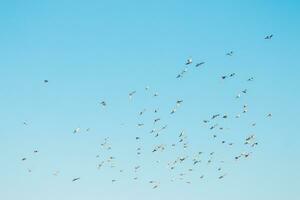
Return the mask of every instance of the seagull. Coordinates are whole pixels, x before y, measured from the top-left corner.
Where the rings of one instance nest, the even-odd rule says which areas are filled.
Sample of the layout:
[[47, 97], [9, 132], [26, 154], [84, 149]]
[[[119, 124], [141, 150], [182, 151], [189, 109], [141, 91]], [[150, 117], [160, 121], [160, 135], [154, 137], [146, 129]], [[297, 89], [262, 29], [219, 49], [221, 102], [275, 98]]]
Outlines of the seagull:
[[214, 119], [220, 116], [220, 114], [217, 114], [213, 115], [211, 119]]
[[155, 92], [153, 96], [156, 97], [160, 95], [156, 92], [156, 94]]
[[34, 150], [34, 153], [38, 153], [38, 150]]
[[198, 67], [204, 64], [205, 64], [205, 62], [202, 62], [198, 63], [194, 66], [197, 67]]
[[129, 93], [129, 99], [131, 100], [133, 96], [136, 92], [137, 91], [133, 91]]
[[145, 124], [142, 123], [137, 124], [138, 127], [141, 127]]
[[226, 174], [219, 176], [219, 179], [223, 179], [226, 175]]
[[272, 33], [271, 35], [267, 35], [264, 39], [268, 40], [266, 39], [272, 39], [273, 35]]
[[48, 80], [44, 80], [44, 83], [48, 83], [49, 81]]
[[252, 77], [248, 78], [247, 82], [248, 81], [253, 81], [254, 79], [255, 78]]
[[182, 70], [180, 74], [178, 74], [176, 78], [182, 78], [185, 73], [187, 72], [188, 68], [186, 68]]
[[22, 158], [22, 161], [24, 161], [28, 158]]
[[223, 80], [227, 78], [227, 76], [225, 75], [220, 77], [223, 79]]
[[80, 128], [76, 128], [73, 132], [75, 134], [79, 132], [80, 130]]
[[229, 56], [232, 56], [234, 52], [232, 51], [229, 52], [225, 55]]
[[75, 178], [71, 181], [74, 182], [80, 179], [80, 177], [76, 178]]
[[104, 107], [107, 105], [105, 101], [101, 101], [100, 104]]
[[247, 93], [247, 89], [246, 89], [242, 91], [245, 95]]
[[182, 102], [183, 104], [183, 100], [177, 100], [176, 104], [178, 108], [181, 104]]
[[170, 113], [170, 114], [174, 114], [176, 112], [176, 108], [174, 108]]
[[270, 113], [266, 116], [268, 117], [272, 117], [272, 114]]
[[143, 115], [143, 114], [146, 110], [147, 109], [143, 109], [143, 110], [139, 112], [139, 115]]
[[160, 121], [160, 118], [156, 118], [155, 120], [154, 118], [154, 124], [159, 121]]
[[230, 76], [231, 77], [235, 76], [235, 73], [231, 73]]
[[192, 58], [188, 58], [186, 62], [186, 65], [192, 64]]
[[203, 120], [204, 123], [208, 123], [210, 121], [208, 120]]
[[182, 137], [184, 135], [184, 131], [181, 131], [181, 132], [179, 136], [180, 137]]

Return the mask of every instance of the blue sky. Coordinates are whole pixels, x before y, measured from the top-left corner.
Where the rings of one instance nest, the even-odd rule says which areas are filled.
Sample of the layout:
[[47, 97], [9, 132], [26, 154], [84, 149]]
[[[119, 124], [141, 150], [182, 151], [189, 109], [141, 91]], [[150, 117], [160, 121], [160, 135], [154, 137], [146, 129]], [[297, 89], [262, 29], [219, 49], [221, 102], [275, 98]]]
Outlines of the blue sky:
[[[0, 186], [0, 198], [10, 200], [22, 198], [26, 200], [53, 199], [170, 199], [257, 199], [297, 199], [300, 176], [299, 144], [300, 139], [298, 126], [300, 109], [298, 102], [300, 39], [299, 15], [300, 3], [296, 1], [148, 1], [69, 1], [65, 0], [33, 1], [0, 1], [0, 75], [0, 101], [1, 105], [0, 148], [1, 155]], [[187, 177], [193, 183], [170, 182], [170, 172], [164, 164], [179, 155], [192, 155], [203, 150], [205, 159], [208, 153], [214, 151], [218, 160], [226, 159], [222, 167], [228, 175], [221, 182], [217, 177], [221, 174], [215, 170], [219, 165], [208, 166], [204, 163]], [[249, 105], [249, 113], [240, 119], [229, 118], [223, 125], [229, 129], [216, 140], [212, 139], [209, 128], [201, 122], [219, 112], [233, 116], [241, 110], [244, 103]], [[152, 154], [150, 149], [156, 144], [170, 144], [176, 140], [181, 130], [186, 130], [189, 140], [189, 147], [187, 151], [167, 149], [164, 153]], [[251, 133], [255, 133], [259, 144], [248, 159], [234, 162], [234, 156], [244, 150], [243, 139]], [[155, 138], [149, 134], [155, 116], [152, 111], [157, 107], [161, 108], [158, 115], [162, 120], [161, 125], [169, 124], [167, 130], [160, 137]], [[112, 155], [117, 158], [116, 169], [106, 168], [97, 171], [97, 153], [102, 158]], [[179, 80], [174, 77], [184, 68], [185, 60], [191, 56], [195, 62], [206, 61], [205, 66], [198, 68], [191, 66], [183, 79]], [[112, 146], [111, 152], [101, 150], [100, 145], [108, 135]], [[169, 115], [177, 99], [183, 99], [184, 103], [173, 117]], [[142, 166], [137, 183], [133, 179], [132, 168], [137, 165]], [[76, 127], [92, 129], [89, 133], [72, 134]], [[160, 187], [154, 191], [148, 181], [153, 179], [160, 181]], [[237, 144], [230, 148], [219, 143], [222, 138]], [[222, 81], [220, 76], [235, 72], [235, 78]], [[246, 87], [249, 93], [237, 100], [235, 96]], [[142, 157], [136, 157], [135, 149], [141, 145], [143, 150]], [[132, 101], [128, 100], [128, 92], [137, 91]], [[267, 34], [274, 34], [273, 40], [263, 40]], [[104, 109], [99, 105], [103, 99], [109, 104]], [[138, 112], [147, 109], [144, 117], [138, 117]], [[145, 127], [138, 129], [135, 124], [145, 122]], [[224, 55], [229, 51], [234, 51], [232, 58]], [[80, 181], [72, 183], [73, 177], [81, 177]], [[250, 76], [256, 79], [250, 83], [246, 81]], [[274, 114], [270, 120], [265, 117], [268, 113]], [[248, 126], [254, 122], [258, 123], [255, 128]], [[142, 141], [135, 141], [135, 136], [140, 136]], [[29, 158], [26, 162], [20, 162], [23, 157]], [[37, 155], [32, 154], [35, 149], [40, 150]], [[206, 175], [202, 181], [198, 177], [202, 174]], [[123, 174], [117, 172], [121, 168], [125, 170]], [[151, 96], [156, 92], [160, 93], [158, 97]], [[110, 179], [118, 179], [113, 185]], [[48, 84], [43, 83], [44, 79], [50, 80]], [[58, 170], [59, 176], [51, 175]], [[149, 91], [143, 90], [147, 86], [151, 87]], [[160, 160], [160, 164], [155, 164], [155, 160]], [[29, 125], [23, 126], [25, 120]], [[33, 172], [27, 173], [29, 167]]]

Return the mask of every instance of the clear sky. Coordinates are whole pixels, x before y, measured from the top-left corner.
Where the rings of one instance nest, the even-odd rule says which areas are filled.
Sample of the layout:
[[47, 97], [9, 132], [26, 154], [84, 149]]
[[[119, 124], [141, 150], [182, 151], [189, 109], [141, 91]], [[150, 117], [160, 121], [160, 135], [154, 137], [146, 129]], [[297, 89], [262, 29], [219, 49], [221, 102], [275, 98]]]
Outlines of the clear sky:
[[[70, 0], [29, 1], [2, 0], [0, 4], [0, 123], [0, 199], [11, 200], [23, 199], [28, 200], [132, 199], [192, 199], [207, 199], [211, 200], [226, 199], [238, 200], [263, 199], [299, 199], [300, 169], [299, 99], [300, 71], [299, 64], [300, 36], [300, 4], [297, 0], [277, 1], [205, 1], [199, 0], [105, 1], [97, 0], [84, 1]], [[203, 150], [203, 162], [187, 175], [188, 184], [179, 181], [171, 182], [172, 174], [165, 164], [180, 155], [192, 155]], [[227, 129], [214, 140], [208, 126], [201, 121], [217, 113], [227, 113], [230, 119], [219, 122]], [[159, 107], [160, 125], [169, 125], [164, 133], [156, 139], [149, 132], [153, 125], [152, 120], [156, 117], [152, 110]], [[177, 141], [180, 130], [185, 130], [189, 140], [188, 150], [172, 149], [170, 145]], [[196, 62], [206, 62], [203, 66], [196, 68], [192, 65], [181, 81], [175, 78], [184, 67], [185, 60], [190, 57]], [[109, 156], [116, 156], [116, 168], [97, 169], [97, 164]], [[255, 134], [259, 145], [249, 150], [243, 144], [244, 139], [251, 133]], [[233, 157], [244, 151], [252, 151], [250, 158], [235, 162]], [[101, 150], [100, 145], [108, 135], [112, 146], [111, 152]], [[167, 144], [166, 151], [153, 154], [151, 150], [155, 144]], [[174, 115], [169, 114], [178, 99], [184, 99], [183, 103]], [[248, 113], [239, 119], [233, 117], [241, 111], [244, 104], [248, 104]], [[215, 155], [212, 166], [207, 166], [208, 153], [214, 151]], [[248, 93], [239, 99], [234, 98], [242, 89], [248, 89]], [[153, 190], [149, 180], [160, 181], [160, 187]], [[221, 140], [231, 141], [235, 144], [231, 147], [220, 144]], [[182, 169], [176, 169], [175, 175], [191, 167], [187, 162]], [[236, 73], [234, 78], [221, 80], [220, 76]], [[142, 166], [138, 175], [134, 175], [133, 169], [137, 164]], [[142, 155], [138, 157], [135, 151], [136, 147], [142, 147]], [[133, 99], [129, 101], [128, 92], [137, 91]], [[82, 131], [78, 134], [73, 134], [73, 130], [79, 126]], [[274, 34], [272, 40], [264, 40], [265, 35]], [[138, 112], [147, 109], [144, 116], [138, 118]], [[222, 180], [217, 179], [223, 172], [228, 175]], [[104, 99], [107, 103], [106, 108], [102, 108], [100, 103]], [[138, 129], [136, 123], [144, 123], [145, 127]], [[233, 56], [224, 56], [228, 51], [234, 51]], [[245, 81], [250, 77], [255, 77], [253, 82]], [[80, 181], [72, 182], [74, 177], [80, 177]], [[156, 92], [160, 93], [158, 97], [151, 96]], [[136, 182], [132, 179], [136, 176], [140, 177]], [[273, 118], [265, 117], [272, 112]], [[140, 141], [135, 140], [136, 136], [142, 137]], [[43, 84], [45, 79], [49, 80], [49, 84]], [[222, 167], [222, 172], [216, 171], [218, 167]], [[149, 91], [143, 90], [146, 86], [150, 87]], [[226, 160], [221, 166], [219, 160]], [[256, 121], [256, 127], [250, 127]], [[58, 170], [58, 176], [52, 176]], [[200, 180], [202, 173], [206, 177]], [[39, 153], [32, 153], [37, 149]], [[118, 171], [124, 169], [123, 174]], [[27, 160], [22, 162], [24, 156]]]

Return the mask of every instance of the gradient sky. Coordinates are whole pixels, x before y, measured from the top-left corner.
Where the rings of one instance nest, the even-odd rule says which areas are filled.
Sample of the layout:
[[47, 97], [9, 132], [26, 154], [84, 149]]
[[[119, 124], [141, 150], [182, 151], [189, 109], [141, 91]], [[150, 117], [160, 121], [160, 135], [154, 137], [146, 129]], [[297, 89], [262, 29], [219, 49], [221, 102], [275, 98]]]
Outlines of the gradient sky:
[[[10, 1], [0, 1], [0, 106], [0, 155], [0, 199], [11, 200], [23, 199], [28, 200], [132, 199], [189, 199], [193, 200], [204, 199], [215, 200], [222, 199], [243, 200], [257, 199], [299, 199], [300, 171], [299, 97], [300, 73], [299, 62], [300, 43], [299, 36], [300, 3], [296, 1], [207, 1], [194, 0], [152, 1], [78, 1], [74, 0], [28, 1]], [[215, 151], [217, 156], [231, 161], [222, 166], [228, 175], [221, 181], [217, 179], [219, 174], [204, 165], [190, 177], [192, 185], [170, 181], [169, 171], [152, 164], [156, 159], [151, 152], [145, 152], [142, 159], [134, 155], [137, 144], [134, 138], [138, 135], [142, 137], [141, 146], [149, 149], [158, 143], [170, 143], [176, 140], [179, 133], [183, 129], [188, 133], [191, 146], [184, 154], [193, 154], [198, 151], [208, 152]], [[211, 133], [201, 121], [218, 112], [234, 115], [241, 110], [243, 104], [249, 104], [249, 113], [241, 119], [229, 119], [225, 126], [230, 128], [223, 137], [237, 143], [232, 149], [223, 146], [212, 139]], [[118, 160], [117, 166], [126, 169], [123, 175], [115, 169], [97, 170], [97, 154], [108, 156], [107, 152], [101, 152], [100, 145], [108, 135], [113, 146], [112, 153]], [[156, 140], [148, 134], [154, 117], [150, 112], [143, 118], [138, 118], [137, 113], [144, 108], [152, 109], [160, 107], [160, 117], [164, 120], [161, 125], [168, 124], [166, 132]], [[231, 159], [246, 147], [238, 144], [250, 133], [255, 133], [259, 142], [249, 159], [235, 162]], [[206, 61], [202, 68], [191, 67], [185, 77], [179, 80], [174, 77], [183, 69], [185, 60], [191, 56], [195, 62]], [[143, 165], [138, 183], [132, 180], [133, 174], [128, 171], [138, 164]], [[185, 101], [176, 114], [170, 118], [169, 113], [178, 98]], [[147, 182], [152, 179], [160, 180], [160, 187], [154, 191]], [[237, 75], [232, 79], [222, 81], [219, 76], [233, 72]], [[78, 127], [82, 129], [91, 128], [90, 133], [72, 134], [73, 130]], [[236, 101], [235, 96], [246, 87], [249, 93]], [[174, 152], [168, 151], [160, 156], [160, 161], [168, 160]], [[133, 101], [129, 101], [128, 92], [137, 91]], [[98, 103], [104, 99], [108, 105], [104, 110]], [[135, 128], [138, 122], [144, 122], [146, 127], [139, 129]], [[273, 40], [263, 40], [267, 34], [274, 34]], [[224, 56], [230, 50], [234, 51], [234, 57]], [[75, 177], [82, 177], [77, 183], [70, 182]], [[61, 171], [57, 178], [51, 174], [57, 170]], [[203, 173], [207, 176], [201, 181], [197, 178]], [[250, 83], [245, 80], [252, 76], [256, 79]], [[156, 98], [151, 97], [155, 91], [161, 95]], [[270, 112], [274, 115], [270, 120], [265, 117]], [[258, 124], [254, 129], [248, 125], [254, 122]], [[143, 91], [146, 85], [150, 86], [150, 92]], [[36, 149], [40, 150], [36, 156], [32, 152]], [[48, 84], [43, 83], [44, 79], [50, 80]], [[20, 161], [24, 157], [29, 159], [25, 162]], [[26, 172], [28, 168], [32, 169], [31, 173]], [[29, 126], [22, 125], [25, 120]], [[119, 181], [112, 184], [114, 178]]]

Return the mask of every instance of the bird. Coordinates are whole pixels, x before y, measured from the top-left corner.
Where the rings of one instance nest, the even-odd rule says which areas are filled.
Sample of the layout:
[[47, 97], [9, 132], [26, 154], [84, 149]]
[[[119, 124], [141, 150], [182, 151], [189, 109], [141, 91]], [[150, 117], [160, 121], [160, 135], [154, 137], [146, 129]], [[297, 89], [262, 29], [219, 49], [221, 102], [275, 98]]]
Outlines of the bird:
[[140, 114], [138, 115], [143, 115], [146, 111], [146, 109], [144, 109], [138, 113]]
[[44, 83], [48, 83], [49, 81], [45, 79], [44, 82]]
[[218, 177], [219, 179], [223, 179], [226, 175], [227, 174], [224, 174]]
[[214, 119], [220, 116], [220, 114], [217, 114], [213, 115], [211, 119]]
[[266, 116], [268, 117], [272, 117], [272, 114], [270, 113]]
[[81, 178], [79, 177], [72, 179], [72, 183], [73, 182], [77, 181]]
[[156, 118], [155, 120], [154, 118], [154, 124], [161, 120], [160, 118]]
[[232, 77], [235, 76], [235, 73], [232, 73], [228, 76]]
[[220, 77], [223, 79], [223, 80], [227, 78], [227, 77], [228, 76], [224, 75]]
[[246, 80], [248, 81], [253, 81], [254, 79], [255, 78], [251, 77]]
[[245, 89], [241, 92], [245, 94], [247, 93], [247, 89]]
[[27, 160], [27, 158], [22, 158], [22, 162], [23, 161]]
[[100, 104], [104, 107], [107, 105], [105, 101], [101, 101]]
[[137, 124], [138, 127], [141, 127], [145, 125], [142, 123]]
[[176, 105], [178, 108], [183, 102], [183, 100], [177, 100]]
[[38, 150], [34, 150], [34, 153], [38, 153]]
[[176, 78], [182, 78], [184, 74], [188, 71], [188, 68], [184, 68], [181, 72], [182, 73], [178, 74]]
[[136, 92], [137, 91], [133, 91], [129, 93], [129, 99], [131, 100], [133, 96]]
[[232, 56], [234, 52], [233, 51], [231, 51], [225, 54], [228, 56]]
[[202, 62], [198, 63], [194, 66], [197, 67], [198, 67], [204, 64], [205, 64], [205, 62]]
[[269, 40], [267, 39], [272, 39], [273, 35], [274, 34], [269, 34], [271, 35], [267, 35], [264, 39]]
[[174, 108], [170, 113], [170, 114], [174, 114], [176, 112], [176, 108]]
[[159, 95], [157, 92], [152, 95], [155, 97], [159, 96]]
[[76, 128], [73, 132], [75, 134], [80, 132], [80, 128]]
[[186, 62], [186, 65], [192, 64], [192, 58], [188, 58]]

